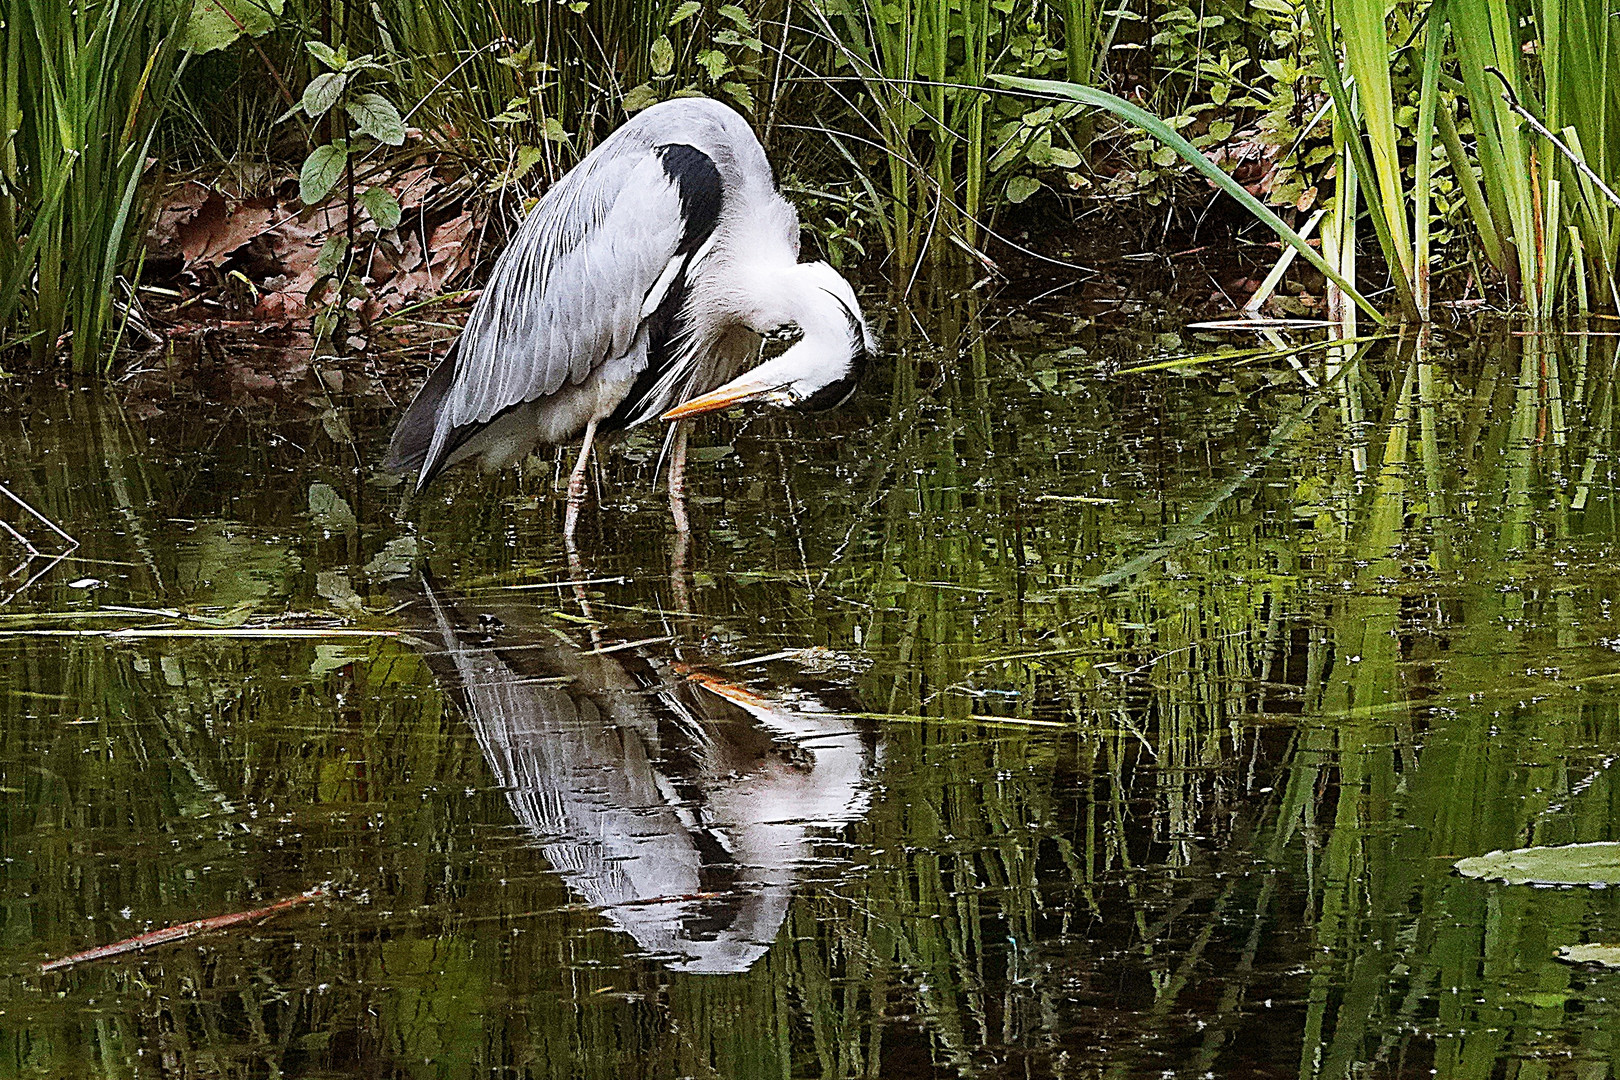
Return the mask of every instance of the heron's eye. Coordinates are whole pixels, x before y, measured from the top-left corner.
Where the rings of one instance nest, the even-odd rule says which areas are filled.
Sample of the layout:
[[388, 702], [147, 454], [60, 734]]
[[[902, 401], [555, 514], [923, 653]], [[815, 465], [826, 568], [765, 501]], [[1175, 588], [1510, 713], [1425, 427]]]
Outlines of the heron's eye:
[[803, 337], [803, 330], [795, 324], [785, 324], [764, 335], [761, 353], [761, 361], [771, 360], [780, 355]]

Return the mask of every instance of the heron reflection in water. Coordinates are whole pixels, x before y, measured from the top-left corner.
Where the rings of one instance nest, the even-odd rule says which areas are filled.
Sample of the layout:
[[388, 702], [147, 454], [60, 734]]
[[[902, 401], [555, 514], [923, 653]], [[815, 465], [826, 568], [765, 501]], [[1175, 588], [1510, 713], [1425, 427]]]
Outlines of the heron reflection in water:
[[711, 973], [741, 972], [766, 953], [785, 920], [794, 885], [813, 856], [816, 838], [863, 815], [881, 747], [840, 714], [783, 708], [722, 680], [688, 674], [638, 648], [585, 651], [563, 643], [547, 629], [523, 630], [537, 612], [517, 605], [491, 613], [484, 604], [471, 625], [424, 580], [425, 600], [442, 653], [429, 652], [430, 667], [459, 694], [480, 746], [521, 825], [539, 841], [550, 863], [576, 893], [675, 970]]

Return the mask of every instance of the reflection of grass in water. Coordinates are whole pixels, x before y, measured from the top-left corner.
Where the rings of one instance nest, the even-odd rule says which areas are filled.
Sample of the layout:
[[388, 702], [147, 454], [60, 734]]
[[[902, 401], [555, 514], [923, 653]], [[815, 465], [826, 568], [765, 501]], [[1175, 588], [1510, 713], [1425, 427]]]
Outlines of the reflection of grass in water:
[[[484, 1076], [492, 1066], [616, 1076], [654, 1056], [668, 1074], [866, 1073], [925, 1050], [944, 1068], [970, 1071], [1012, 1046], [1041, 1063], [1094, 1033], [1081, 1010], [1114, 1001], [1100, 1061], [1123, 1073], [1171, 1062], [1214, 1071], [1246, 1065], [1259, 997], [1292, 1001], [1305, 1072], [1326, 1075], [1430, 1052], [1448, 1075], [1482, 1075], [1558, 1041], [1598, 1056], [1608, 1013], [1550, 954], [1613, 910], [1589, 894], [1531, 895], [1453, 879], [1450, 860], [1500, 845], [1609, 838], [1615, 794], [1598, 762], [1618, 733], [1610, 683], [1571, 688], [1579, 674], [1604, 674], [1603, 605], [1616, 584], [1599, 553], [1612, 539], [1612, 345], [1564, 351], [1486, 342], [1479, 361], [1440, 360], [1394, 343], [1350, 371], [1296, 433], [1276, 439], [1305, 392], [1273, 387], [1247, 397], [1167, 374], [1108, 384], [989, 347], [962, 317], [967, 355], [934, 396], [900, 378], [892, 423], [835, 450], [854, 469], [862, 446], [886, 447], [889, 480], [857, 484], [851, 499], [818, 499], [818, 465], [765, 459], [800, 491], [806, 567], [790, 541], [741, 540], [739, 566], [770, 571], [715, 586], [715, 622], [772, 649], [783, 640], [737, 627], [766, 614], [785, 643], [848, 646], [857, 624], [874, 666], [857, 679], [869, 710], [919, 714], [919, 724], [885, 724], [886, 768], [869, 820], [851, 831], [859, 871], [803, 892], [772, 952], [743, 978], [670, 976], [580, 911], [537, 853], [520, 845], [478, 752], [416, 655], [392, 640], [355, 645], [312, 677], [313, 645], [25, 646], [5, 652], [6, 685], [64, 694], [0, 698], [5, 824], [7, 895], [33, 895], [6, 926], [13, 964], [119, 935], [121, 906], [162, 922], [238, 909], [336, 875], [352, 892], [331, 914], [72, 975], [66, 1005], [10, 992], [3, 1008], [35, 1019], [0, 1051], [18, 1065], [162, 1047], [230, 1074], [387, 1062], [389, 1069]], [[136, 576], [155, 598], [173, 589], [204, 605], [233, 590], [271, 608], [307, 598], [315, 570], [365, 562], [356, 537], [286, 540], [244, 587], [226, 578], [249, 552], [218, 528], [177, 556], [163, 524], [174, 485], [115, 416], [86, 409], [77, 428], [98, 440], [63, 470], [95, 484], [34, 481], [26, 496], [63, 522], [121, 521]], [[498, 503], [462, 515], [470, 579], [513, 564]], [[787, 510], [739, 499], [716, 505], [742, 537], [760, 521], [791, 537]], [[1064, 733], [960, 723], [980, 713], [1066, 722]], [[1162, 558], [1105, 590], [1087, 584], [1161, 543]], [[1188, 1014], [1209, 1015], [1208, 1029], [1173, 1046], [1161, 1033]], [[750, 467], [715, 464], [707, 490], [730, 491]], [[1234, 486], [1255, 452], [1276, 442], [1277, 455]], [[110, 1003], [92, 1024], [79, 1009], [89, 995]], [[131, 836], [161, 838], [118, 855]]]
[[[899, 472], [917, 478], [888, 518], [876, 592], [890, 599], [870, 634], [895, 656], [872, 675], [875, 693], [936, 703], [924, 710], [946, 717], [967, 698], [949, 692], [964, 685], [1003, 688], [1015, 712], [1058, 696], [1076, 722], [1081, 756], [1093, 755], [1115, 791], [1130, 785], [1123, 745], [1152, 752], [1159, 778], [1155, 831], [1191, 835], [1209, 796], [1199, 770], [1240, 759], [1253, 732], [1241, 724], [1245, 708], [1303, 707], [1309, 715], [1343, 718], [1301, 728], [1278, 815], [1265, 829], [1274, 859], [1292, 866], [1302, 832], [1329, 838], [1320, 859], [1305, 849], [1318, 940], [1331, 961], [1317, 968], [1302, 1059], [1308, 1072], [1341, 1073], [1383, 1044], [1386, 1054], [1438, 984], [1401, 973], [1414, 958], [1399, 946], [1413, 932], [1403, 899], [1415, 891], [1432, 901], [1415, 931], [1430, 938], [1451, 904], [1466, 928], [1479, 895], [1451, 879], [1445, 854], [1511, 843], [1548, 805], [1547, 792], [1569, 787], [1563, 753], [1582, 755], [1611, 741], [1612, 716], [1567, 745], [1493, 750], [1490, 711], [1470, 702], [1500, 700], [1501, 660], [1589, 642], [1580, 606], [1548, 563], [1573, 537], [1570, 501], [1578, 497], [1587, 523], [1612, 521], [1608, 505], [1591, 506], [1590, 462], [1613, 444], [1609, 376], [1590, 372], [1590, 342], [1578, 351], [1577, 397], [1559, 376], [1564, 357], [1527, 347], [1515, 382], [1484, 372], [1477, 409], [1442, 409], [1468, 400], [1461, 385], [1437, 386], [1431, 359], [1401, 351], [1392, 370], [1347, 381], [1341, 414], [1361, 420], [1344, 457], [1328, 456], [1314, 479], [1288, 462], [1323, 531], [1295, 555], [1260, 532], [1242, 549], [1206, 542], [1183, 530], [1169, 574], [1102, 598], [1057, 586], [1062, 604], [981, 607], [966, 613], [948, 592], [913, 582], [967, 583], [992, 595], [1028, 597], [1031, 578], [1080, 582], [1106, 553], [1107, 503], [1061, 503], [1048, 511], [1074, 521], [1069, 545], [1042, 544], [1038, 569], [1011, 555], [1029, 533], [1008, 536], [1009, 517], [963, 498], [979, 485], [957, 465], [968, 456], [938, 430], [922, 430]], [[1460, 632], [1434, 660], [1420, 659], [1432, 636], [1428, 614], [1405, 598], [1433, 589], [1412, 571], [1448, 582], [1446, 594], [1490, 599], [1483, 609], [1442, 599]], [[1507, 895], [1496, 910], [1524, 919], [1510, 941], [1534, 924], [1538, 943], [1570, 939], [1591, 901], [1563, 897], [1564, 916], [1540, 925], [1534, 902]], [[1569, 980], [1541, 943], [1515, 961], [1533, 984], [1521, 992], [1494, 986], [1497, 995], [1540, 995], [1539, 1024]], [[1074, 870], [1083, 882], [1096, 866], [1130, 866], [1129, 830], [1086, 827]], [[1514, 951], [1492, 932], [1483, 943], [1466, 932], [1449, 946], [1508, 959]], [[1502, 619], [1540, 628], [1541, 641], [1503, 642]], [[1299, 444], [1332, 446], [1334, 420], [1325, 414]], [[1552, 714], [1531, 713], [1519, 730], [1569, 729]], [[1256, 483], [1237, 525], [1265, 504], [1267, 473]], [[1300, 619], [1325, 600], [1328, 621], [1306, 617], [1304, 655], [1295, 655]], [[1354, 581], [1339, 602], [1308, 582]], [[1217, 516], [1209, 527], [1229, 544], [1246, 536]], [[1412, 701], [1435, 694], [1460, 706], [1433, 713]], [[1593, 810], [1583, 839], [1606, 834], [1606, 816]], [[1569, 796], [1602, 808], [1608, 796], [1590, 788]], [[1117, 797], [1097, 818], [1124, 824]], [[1536, 611], [1522, 612], [1519, 597], [1546, 594]], [[1571, 408], [1600, 423], [1569, 424]], [[1001, 476], [996, 490], [1018, 489], [1015, 478]], [[1492, 1050], [1471, 1069], [1496, 1067]], [[929, 782], [907, 777], [906, 792]]]

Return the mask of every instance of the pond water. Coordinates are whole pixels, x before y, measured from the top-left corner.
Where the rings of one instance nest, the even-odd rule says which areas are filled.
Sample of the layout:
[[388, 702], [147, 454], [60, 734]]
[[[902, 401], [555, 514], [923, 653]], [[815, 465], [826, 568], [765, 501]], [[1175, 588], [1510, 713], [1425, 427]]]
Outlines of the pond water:
[[[837, 415], [728, 417], [699, 429], [689, 548], [674, 543], [650, 435], [611, 454], [571, 557], [551, 460], [493, 479], [457, 474], [398, 517], [403, 489], [376, 469], [393, 414], [360, 376], [318, 408], [232, 408], [38, 385], [0, 387], [0, 482], [79, 541], [74, 551], [9, 500], [0, 551], [0, 1075], [31, 1077], [1346, 1076], [1613, 1076], [1620, 976], [1555, 960], [1563, 944], [1620, 940], [1620, 890], [1530, 890], [1458, 878], [1454, 860], [1509, 846], [1620, 839], [1615, 337], [1452, 332], [1286, 355], [1141, 316], [979, 315], [971, 298], [942, 301], [927, 334], [890, 331], [893, 364]], [[189, 921], [249, 912], [316, 890], [276, 915], [44, 973], [43, 962]]]

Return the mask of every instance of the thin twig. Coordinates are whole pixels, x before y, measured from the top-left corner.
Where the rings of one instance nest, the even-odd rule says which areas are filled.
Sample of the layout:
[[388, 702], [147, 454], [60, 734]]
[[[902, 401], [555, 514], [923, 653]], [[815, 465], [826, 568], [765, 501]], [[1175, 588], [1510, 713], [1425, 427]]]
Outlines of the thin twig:
[[500, 586], [503, 590], [520, 591], [556, 588], [569, 588], [580, 585], [609, 584], [623, 584], [627, 580], [623, 575], [607, 577], [589, 578], [579, 581], [548, 582]]
[[1563, 154], [1583, 176], [1593, 183], [1614, 206], [1620, 207], [1620, 198], [1589, 165], [1545, 125], [1522, 105], [1503, 72], [1494, 65], [1486, 65], [1485, 70], [1496, 76], [1503, 86], [1503, 99], [1510, 109]]
[[325, 896], [328, 890], [319, 887], [258, 909], [197, 920], [163, 928], [106, 945], [43, 962], [40, 967], [41, 974], [56, 971], [78, 964], [111, 958], [153, 947], [172, 943], [246, 923], [265, 920], [291, 908]]
[[54, 522], [14, 493], [4, 484], [0, 482], [0, 491], [49, 528], [70, 545], [70, 550], [79, 547], [78, 541], [68, 534]]
[[674, 640], [669, 636], [665, 635], [633, 641], [622, 642], [606, 646], [601, 646], [585, 651], [583, 655], [604, 655], [621, 651], [638, 648], [648, 645], [668, 642]]

